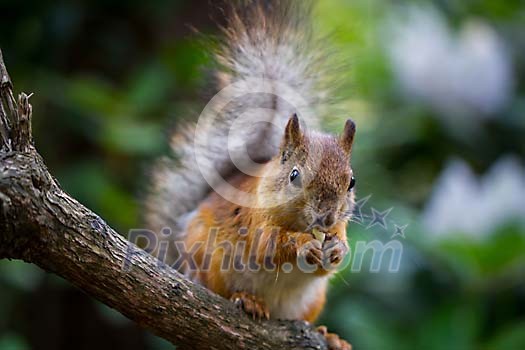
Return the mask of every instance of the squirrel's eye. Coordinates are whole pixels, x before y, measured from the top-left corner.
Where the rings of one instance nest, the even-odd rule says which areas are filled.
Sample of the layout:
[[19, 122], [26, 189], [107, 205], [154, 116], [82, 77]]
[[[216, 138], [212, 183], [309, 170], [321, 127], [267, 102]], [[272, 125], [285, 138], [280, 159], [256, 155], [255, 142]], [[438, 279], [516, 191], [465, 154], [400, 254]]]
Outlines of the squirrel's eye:
[[356, 181], [354, 176], [352, 176], [351, 179], [348, 189], [348, 191], [350, 191], [355, 187]]
[[290, 174], [290, 182], [294, 184], [295, 185], [299, 186], [300, 184], [300, 174], [297, 168], [295, 167], [294, 167]]

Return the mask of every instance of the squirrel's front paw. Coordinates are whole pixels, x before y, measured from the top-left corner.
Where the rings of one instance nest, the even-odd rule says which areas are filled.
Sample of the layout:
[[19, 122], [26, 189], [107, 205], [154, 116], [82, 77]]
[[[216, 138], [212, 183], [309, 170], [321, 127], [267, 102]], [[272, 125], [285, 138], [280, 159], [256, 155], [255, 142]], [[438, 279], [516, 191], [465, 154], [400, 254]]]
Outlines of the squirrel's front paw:
[[270, 315], [269, 310], [266, 306], [263, 300], [251, 294], [244, 292], [235, 292], [230, 298], [236, 305], [244, 310], [247, 314], [251, 315], [253, 319], [257, 318], [259, 320], [263, 318], [269, 319]]
[[322, 243], [317, 240], [311, 240], [301, 246], [298, 253], [300, 261], [305, 261], [307, 264], [321, 267], [323, 262], [323, 258]]
[[325, 267], [330, 268], [336, 267], [337, 265], [341, 263], [345, 256], [348, 251], [347, 245], [336, 236], [327, 236], [323, 244], [323, 248]]
[[329, 350], [351, 350], [352, 348], [351, 344], [350, 344], [343, 339], [340, 338], [337, 334], [333, 333], [328, 333], [326, 326], [319, 326], [318, 328], [317, 326], [317, 331], [321, 333], [326, 339], [328, 347]]
[[307, 242], [300, 247], [298, 253], [298, 265], [303, 271], [320, 272], [326, 273], [327, 272], [335, 269], [342, 261], [348, 250], [348, 249], [345, 243], [335, 236], [327, 236], [322, 244], [318, 239], [313, 239]]

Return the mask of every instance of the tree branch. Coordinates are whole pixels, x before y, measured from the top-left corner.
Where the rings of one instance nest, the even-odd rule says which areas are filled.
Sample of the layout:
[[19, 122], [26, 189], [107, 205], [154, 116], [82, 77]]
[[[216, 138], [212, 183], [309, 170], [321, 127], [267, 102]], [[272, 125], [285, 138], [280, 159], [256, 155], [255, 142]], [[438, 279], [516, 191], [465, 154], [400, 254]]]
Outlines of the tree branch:
[[[114, 308], [138, 324], [183, 349], [326, 349], [325, 339], [308, 324], [300, 321], [253, 321], [228, 301], [204, 288], [189, 281], [176, 271], [162, 264], [155, 258], [126, 240], [105, 223], [101, 218], [63, 191], [49, 172], [33, 144], [31, 132], [31, 121], [32, 109], [27, 94], [21, 93], [16, 101], [12, 91], [13, 87], [3, 61], [0, 49], [0, 143], [0, 258], [19, 259], [36, 264], [47, 271], [58, 274], [93, 297]], [[129, 269], [123, 269], [125, 263], [129, 264]]]

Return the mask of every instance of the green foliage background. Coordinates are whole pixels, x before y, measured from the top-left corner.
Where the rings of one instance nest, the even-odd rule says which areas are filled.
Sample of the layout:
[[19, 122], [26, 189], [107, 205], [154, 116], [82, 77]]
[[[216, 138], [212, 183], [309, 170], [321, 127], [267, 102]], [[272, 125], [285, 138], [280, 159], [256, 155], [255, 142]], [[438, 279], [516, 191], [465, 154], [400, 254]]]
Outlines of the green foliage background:
[[[511, 153], [524, 160], [525, 102], [525, 4], [519, 1], [448, 0], [424, 1], [439, 10], [455, 29], [467, 19], [476, 17], [490, 24], [510, 49], [514, 70], [514, 95], [496, 118], [479, 121], [481, 133], [470, 135], [468, 129], [452, 132], [440, 122], [430, 107], [406, 98], [400, 91], [386, 53], [382, 30], [391, 13], [414, 1], [321, 0], [315, 12], [315, 24], [320, 32], [331, 32], [330, 41], [351, 64], [351, 81], [346, 91], [348, 113], [325, 121], [326, 129], [338, 133], [349, 114], [359, 125], [353, 164], [358, 180], [358, 196], [373, 194], [364, 210], [394, 208], [388, 217], [400, 225], [407, 225], [401, 270], [397, 273], [342, 271], [333, 281], [328, 303], [321, 322], [351, 341], [356, 349], [525, 349], [525, 232], [521, 224], [510, 221], [481, 241], [457, 231], [436, 242], [428, 237], [421, 224], [421, 214], [447, 161], [454, 156], [464, 159], [481, 175], [502, 155]], [[147, 173], [153, 159], [167, 151], [165, 135], [180, 120], [195, 117], [206, 102], [207, 50], [190, 26], [205, 34], [215, 34], [224, 19], [216, 4], [205, 1], [29, 1], [21, 2], [0, 0], [0, 45], [17, 90], [36, 93], [33, 98], [35, 142], [51, 171], [67, 191], [122, 233], [140, 225], [140, 199], [147, 183]], [[44, 273], [34, 266], [15, 261], [0, 261], [0, 350], [86, 348], [168, 349], [170, 345], [137, 328], [122, 316], [91, 299], [58, 278]], [[392, 222], [388, 230], [353, 223], [348, 230], [352, 242], [376, 238], [388, 242], [393, 229]]]

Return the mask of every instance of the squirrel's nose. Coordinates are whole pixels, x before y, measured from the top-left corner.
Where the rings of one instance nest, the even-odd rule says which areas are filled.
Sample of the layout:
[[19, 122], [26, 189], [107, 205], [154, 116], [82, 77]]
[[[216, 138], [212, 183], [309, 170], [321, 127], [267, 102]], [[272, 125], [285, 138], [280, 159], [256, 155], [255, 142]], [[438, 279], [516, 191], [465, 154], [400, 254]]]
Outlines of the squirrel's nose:
[[335, 221], [335, 214], [331, 211], [329, 212], [328, 212], [323, 215], [318, 215], [314, 221], [312, 225], [313, 226], [318, 226], [321, 228], [325, 228], [323, 229], [329, 228], [334, 225]]
[[324, 217], [323, 222], [325, 227], [331, 227], [335, 222], [335, 216], [333, 212], [328, 212]]

